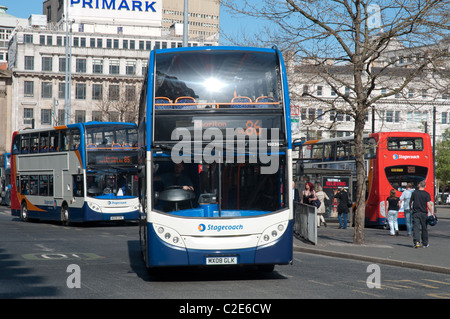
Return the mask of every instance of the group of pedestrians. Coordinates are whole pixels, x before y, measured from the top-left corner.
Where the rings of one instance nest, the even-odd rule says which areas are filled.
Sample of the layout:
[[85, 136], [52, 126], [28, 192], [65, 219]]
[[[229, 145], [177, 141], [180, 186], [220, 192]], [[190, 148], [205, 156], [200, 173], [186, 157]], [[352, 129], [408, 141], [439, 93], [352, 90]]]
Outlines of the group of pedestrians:
[[420, 241], [423, 247], [429, 247], [428, 238], [427, 222], [428, 210], [433, 217], [435, 214], [430, 194], [425, 191], [426, 182], [422, 181], [418, 185], [418, 190], [413, 191], [410, 183], [407, 184], [407, 188], [403, 192], [401, 196], [397, 198], [395, 189], [390, 190], [390, 195], [386, 200], [386, 214], [389, 226], [391, 236], [398, 236], [398, 213], [402, 203], [403, 203], [406, 227], [408, 236], [413, 235], [413, 244], [415, 248], [420, 247]]
[[[330, 200], [327, 194], [323, 191], [322, 187], [318, 183], [315, 187], [311, 182], [306, 182], [305, 187], [302, 194], [301, 202], [306, 204], [313, 205], [317, 207], [317, 217], [318, 219], [317, 224], [319, 228], [322, 225], [327, 226], [326, 222], [323, 216], [325, 213], [325, 199]], [[349, 209], [352, 204], [349, 194], [345, 188], [340, 189], [335, 191], [334, 198], [338, 200], [338, 204], [337, 209], [338, 213], [339, 227], [341, 229], [346, 229], [347, 225]]]
[[[400, 197], [396, 197], [396, 190], [392, 189], [389, 196], [386, 200], [386, 215], [389, 226], [391, 236], [398, 236], [398, 213], [403, 203], [406, 226], [408, 237], [413, 236], [414, 247], [419, 248], [422, 241], [422, 247], [429, 247], [428, 238], [427, 222], [428, 210], [433, 217], [435, 214], [430, 194], [425, 191], [425, 182], [421, 181], [418, 185], [418, 189], [414, 191], [410, 182]], [[319, 185], [314, 186], [311, 182], [307, 182], [302, 193], [301, 202], [307, 204], [317, 206], [317, 224], [319, 228], [322, 225], [327, 226], [323, 216], [325, 212], [325, 199], [331, 200]], [[347, 229], [347, 217], [352, 204], [349, 194], [344, 187], [335, 191], [334, 198], [338, 200], [337, 213], [338, 211], [339, 229]]]

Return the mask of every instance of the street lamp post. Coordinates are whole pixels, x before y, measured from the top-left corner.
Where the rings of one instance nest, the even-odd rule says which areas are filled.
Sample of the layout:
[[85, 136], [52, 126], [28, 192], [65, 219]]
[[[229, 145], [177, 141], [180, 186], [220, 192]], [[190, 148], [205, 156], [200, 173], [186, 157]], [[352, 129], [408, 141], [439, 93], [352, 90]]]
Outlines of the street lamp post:
[[66, 0], [65, 20], [66, 28], [66, 37], [65, 68], [65, 97], [64, 120], [64, 125], [70, 124], [71, 112], [71, 60], [72, 56], [71, 51], [72, 47], [71, 43], [72, 35], [72, 24], [69, 20], [68, 10], [69, 10], [68, 0]]

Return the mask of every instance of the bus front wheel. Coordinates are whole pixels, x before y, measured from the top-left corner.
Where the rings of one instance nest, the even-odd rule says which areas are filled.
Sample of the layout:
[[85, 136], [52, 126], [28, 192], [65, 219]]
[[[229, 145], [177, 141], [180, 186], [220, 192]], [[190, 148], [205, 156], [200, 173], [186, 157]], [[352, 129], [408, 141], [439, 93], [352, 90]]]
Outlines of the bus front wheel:
[[62, 225], [67, 226], [70, 224], [69, 217], [69, 212], [68, 208], [66, 204], [64, 204], [61, 208], [61, 221]]
[[27, 222], [28, 220], [28, 211], [26, 203], [24, 203], [26, 202], [22, 203], [21, 207], [21, 211], [20, 218], [23, 222]]

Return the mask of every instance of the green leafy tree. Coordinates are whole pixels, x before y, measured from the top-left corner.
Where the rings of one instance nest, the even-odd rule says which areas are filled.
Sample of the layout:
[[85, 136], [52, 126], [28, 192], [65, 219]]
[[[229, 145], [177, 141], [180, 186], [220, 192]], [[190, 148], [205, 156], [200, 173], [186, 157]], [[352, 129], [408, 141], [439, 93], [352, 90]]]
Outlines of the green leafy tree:
[[436, 178], [441, 182], [438, 184], [442, 185], [442, 191], [448, 186], [450, 186], [450, 128], [448, 128], [442, 136], [442, 141], [436, 145], [436, 172], [435, 170]]

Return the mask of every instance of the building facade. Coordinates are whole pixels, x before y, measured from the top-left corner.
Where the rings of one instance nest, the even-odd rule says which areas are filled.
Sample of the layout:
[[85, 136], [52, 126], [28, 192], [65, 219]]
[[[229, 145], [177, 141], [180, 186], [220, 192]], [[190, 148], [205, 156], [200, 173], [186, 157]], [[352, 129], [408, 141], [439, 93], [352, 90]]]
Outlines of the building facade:
[[[354, 94], [351, 89], [342, 83], [353, 83], [353, 71], [350, 66], [338, 65], [329, 62], [325, 69], [331, 76], [326, 79], [316, 71], [319, 67], [307, 60], [291, 67], [291, 107], [292, 129], [295, 139], [316, 139], [341, 137], [353, 135], [354, 127], [354, 120], [348, 107], [341, 96], [350, 96]], [[366, 123], [364, 131], [367, 133], [383, 131], [407, 131], [426, 132], [438, 142], [446, 129], [450, 127], [450, 92], [448, 67], [443, 60], [441, 72], [431, 71], [419, 72], [407, 86], [397, 93], [377, 100], [366, 116]], [[424, 52], [434, 49], [429, 47], [412, 55], [410, 50], [406, 50], [397, 45], [393, 50], [387, 50], [377, 66], [371, 67], [374, 73], [381, 72], [373, 94], [375, 96], [384, 96], [400, 87], [405, 79], [414, 71], [417, 64], [425, 59]], [[444, 41], [435, 45], [441, 50], [450, 50], [449, 42]], [[333, 78], [338, 78], [343, 81], [332, 88]]]
[[[70, 123], [95, 120], [102, 121], [135, 121], [137, 114], [136, 110], [142, 83], [147, 70], [150, 49], [156, 48], [173, 48], [182, 46], [182, 36], [170, 32], [170, 23], [174, 24], [180, 21], [172, 19], [174, 12], [183, 12], [183, 1], [85, 1], [71, 0], [67, 3], [63, 0], [48, 0], [43, 3], [43, 12], [46, 16], [38, 16], [28, 26], [16, 28], [9, 45], [9, 56], [8, 67], [13, 73], [12, 96], [13, 94], [11, 125], [12, 131], [33, 127], [38, 128], [63, 124], [66, 116], [66, 54], [70, 57]], [[214, 0], [190, 0], [190, 29], [189, 46], [218, 45], [219, 2]], [[210, 20], [218, 22], [213, 27], [205, 22]], [[67, 35], [71, 45], [67, 51], [66, 43]], [[67, 24], [65, 18], [67, 9], [69, 19]], [[202, 2], [207, 10], [202, 13]]]

